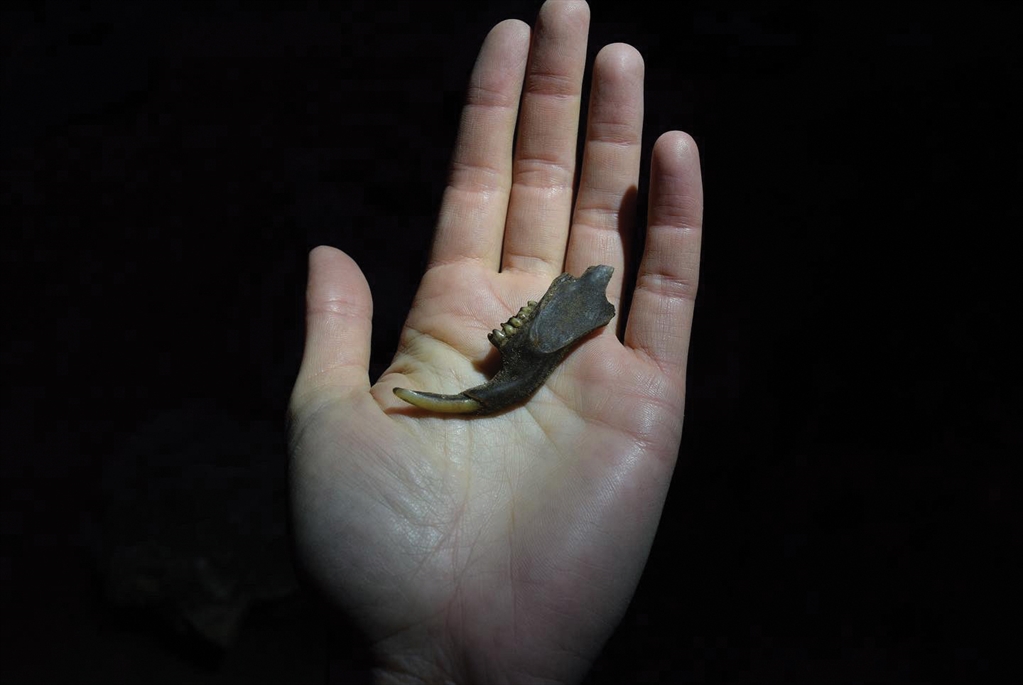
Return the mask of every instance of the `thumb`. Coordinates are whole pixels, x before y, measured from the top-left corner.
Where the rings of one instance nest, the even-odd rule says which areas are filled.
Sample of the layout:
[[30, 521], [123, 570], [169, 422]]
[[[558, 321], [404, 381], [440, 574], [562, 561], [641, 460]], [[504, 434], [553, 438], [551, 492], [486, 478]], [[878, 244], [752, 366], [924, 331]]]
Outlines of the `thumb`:
[[356, 262], [344, 252], [328, 246], [319, 246], [310, 252], [308, 281], [306, 295], [306, 338], [303, 358], [294, 394], [328, 388], [346, 394], [370, 388], [368, 372], [371, 340], [372, 299], [368, 283]]

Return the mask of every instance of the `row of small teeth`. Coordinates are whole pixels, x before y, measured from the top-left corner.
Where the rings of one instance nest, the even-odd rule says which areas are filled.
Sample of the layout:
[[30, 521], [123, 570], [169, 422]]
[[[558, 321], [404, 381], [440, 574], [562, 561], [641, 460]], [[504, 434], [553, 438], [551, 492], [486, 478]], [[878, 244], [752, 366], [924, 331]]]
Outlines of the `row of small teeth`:
[[524, 317], [528, 315], [538, 303], [530, 300], [525, 306], [521, 307], [517, 314], [511, 317], [507, 322], [503, 324], [501, 329], [494, 329], [489, 337], [493, 342], [503, 341], [510, 335], [514, 334], [524, 323]]

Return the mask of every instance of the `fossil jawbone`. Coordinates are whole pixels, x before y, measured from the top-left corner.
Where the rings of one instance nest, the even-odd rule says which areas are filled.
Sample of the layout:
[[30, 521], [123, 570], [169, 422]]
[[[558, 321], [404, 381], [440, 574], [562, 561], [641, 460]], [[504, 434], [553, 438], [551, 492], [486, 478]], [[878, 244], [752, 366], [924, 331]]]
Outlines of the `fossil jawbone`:
[[397, 388], [392, 392], [404, 401], [427, 410], [444, 413], [488, 414], [525, 401], [541, 386], [575, 343], [593, 331], [607, 324], [615, 315], [615, 308], [606, 298], [606, 289], [613, 272], [612, 266], [590, 266], [578, 279], [566, 273], [557, 277], [539, 301], [530, 301], [498, 329], [491, 332], [488, 338], [501, 353], [503, 366], [491, 380], [455, 395], [447, 395]]

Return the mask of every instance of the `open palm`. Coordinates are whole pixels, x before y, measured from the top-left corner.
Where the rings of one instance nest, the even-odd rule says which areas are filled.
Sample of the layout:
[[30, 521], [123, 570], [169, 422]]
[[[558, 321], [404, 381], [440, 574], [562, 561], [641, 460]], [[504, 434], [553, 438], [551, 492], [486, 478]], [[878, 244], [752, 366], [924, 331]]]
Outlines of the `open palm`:
[[[629, 45], [607, 45], [595, 59], [591, 104], [578, 195], [573, 198], [577, 132], [590, 10], [580, 0], [549, 0], [541, 10], [533, 34], [523, 22], [504, 21], [489, 33], [474, 68], [432, 254], [391, 366], [372, 387], [368, 378], [372, 303], [369, 289], [358, 266], [342, 252], [321, 246], [310, 255], [306, 351], [291, 402], [292, 498], [296, 545], [301, 562], [328, 597], [355, 618], [374, 646], [382, 679], [443, 679], [458, 682], [569, 682], [580, 678], [623, 613], [642, 571], [674, 466], [681, 434], [686, 360], [698, 272], [702, 195], [696, 147], [683, 132], [665, 133], [654, 146], [646, 249], [633, 285], [623, 279], [633, 226], [642, 126], [642, 58]], [[407, 405], [391, 393], [395, 386], [453, 394], [483, 381], [497, 357], [486, 335], [565, 270], [577, 276], [594, 263], [615, 266], [607, 297], [618, 306], [625, 287], [633, 288], [631, 312], [581, 343], [527, 403], [494, 416], [435, 415]]]

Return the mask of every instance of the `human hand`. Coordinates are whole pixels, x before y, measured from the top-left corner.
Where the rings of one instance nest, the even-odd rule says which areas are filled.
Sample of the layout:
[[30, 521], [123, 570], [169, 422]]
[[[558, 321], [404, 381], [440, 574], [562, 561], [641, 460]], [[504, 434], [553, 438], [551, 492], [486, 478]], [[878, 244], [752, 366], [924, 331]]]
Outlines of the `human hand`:
[[[540, 11], [534, 33], [520, 21], [503, 21], [488, 34], [473, 71], [432, 251], [392, 363], [374, 386], [368, 379], [372, 302], [367, 282], [351, 257], [325, 246], [311, 252], [307, 304], [307, 342], [290, 406], [291, 492], [296, 551], [308, 574], [328, 598], [354, 618], [373, 645], [380, 681], [571, 682], [581, 678], [623, 614], [644, 566], [676, 460], [682, 428], [686, 361], [698, 275], [702, 198], [698, 155], [692, 139], [680, 131], [663, 134], [653, 148], [646, 247], [634, 281], [623, 278], [634, 227], [643, 113], [642, 57], [627, 44], [608, 45], [597, 56], [578, 195], [573, 200], [577, 132], [590, 9], [581, 0], [548, 0]], [[391, 394], [394, 386], [452, 393], [482, 382], [481, 364], [492, 353], [487, 334], [529, 299], [537, 299], [562, 270], [578, 275], [595, 263], [616, 268], [606, 294], [619, 311], [623, 290], [633, 289], [629, 320], [616, 319], [577, 347], [527, 403], [494, 416], [435, 415], [409, 406]], [[512, 150], [517, 116], [519, 140]]]

